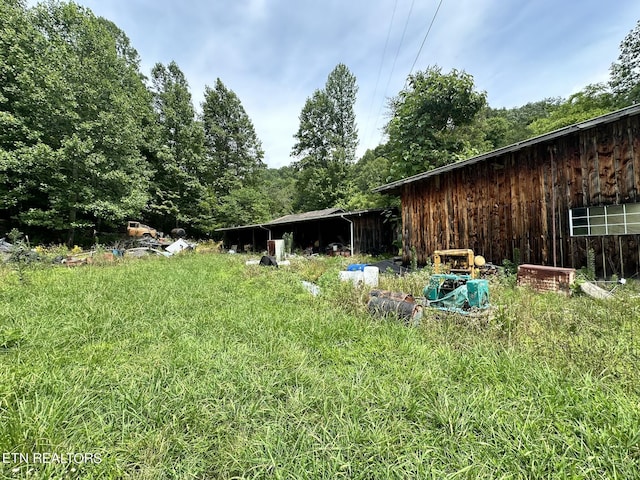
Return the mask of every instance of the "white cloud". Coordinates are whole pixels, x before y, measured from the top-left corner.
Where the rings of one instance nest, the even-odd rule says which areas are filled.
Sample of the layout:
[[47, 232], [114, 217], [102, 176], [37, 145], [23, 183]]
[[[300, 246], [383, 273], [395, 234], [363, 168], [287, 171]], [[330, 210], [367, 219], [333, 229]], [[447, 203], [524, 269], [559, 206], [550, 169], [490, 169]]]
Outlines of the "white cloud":
[[[386, 121], [386, 98], [396, 95], [403, 87], [440, 0], [396, 3], [386, 0], [235, 0], [194, 0], [187, 2], [164, 0], [75, 0], [80, 4], [111, 20], [127, 34], [140, 54], [145, 75], [156, 62], [176, 61], [187, 77], [197, 109], [203, 98], [204, 85], [213, 85], [217, 77], [238, 95], [253, 122], [265, 149], [267, 162], [274, 167], [288, 164], [301, 109], [314, 90], [323, 87], [330, 72], [339, 63], [344, 63], [356, 76], [359, 89], [356, 112], [361, 144], [358, 154], [377, 145], [381, 138], [380, 130]], [[437, 64], [445, 71], [455, 68], [473, 74], [478, 89], [487, 91], [490, 104], [495, 107], [512, 107], [554, 96], [568, 96], [588, 84], [606, 79], [609, 65], [617, 56], [619, 44], [640, 17], [640, 3], [635, 0], [617, 0], [615, 7], [603, 7], [601, 0], [558, 2], [554, 0], [444, 0], [413, 71]]]

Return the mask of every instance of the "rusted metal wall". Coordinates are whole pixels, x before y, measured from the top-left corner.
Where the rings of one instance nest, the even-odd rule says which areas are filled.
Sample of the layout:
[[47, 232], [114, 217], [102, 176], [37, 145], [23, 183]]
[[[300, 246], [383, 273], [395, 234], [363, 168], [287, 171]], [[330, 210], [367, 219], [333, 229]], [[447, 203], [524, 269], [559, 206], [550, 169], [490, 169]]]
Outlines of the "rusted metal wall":
[[640, 261], [640, 235], [596, 237], [569, 237], [569, 209], [584, 206], [597, 206], [640, 201], [640, 117], [634, 115], [572, 133], [491, 158], [402, 186], [403, 254], [405, 262], [410, 260], [412, 247], [416, 251], [419, 263], [426, 263], [435, 249], [470, 248], [498, 265], [505, 259], [536, 264], [577, 268], [585, 266], [587, 248], [595, 251], [597, 274], [606, 276], [614, 274], [629, 276], [638, 273]]

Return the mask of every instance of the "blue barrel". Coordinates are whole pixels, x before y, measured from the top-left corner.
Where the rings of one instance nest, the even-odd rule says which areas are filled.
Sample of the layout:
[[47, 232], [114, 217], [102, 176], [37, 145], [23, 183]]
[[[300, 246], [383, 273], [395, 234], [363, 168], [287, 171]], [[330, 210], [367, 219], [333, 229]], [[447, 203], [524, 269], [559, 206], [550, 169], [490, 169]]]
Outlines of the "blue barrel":
[[363, 271], [364, 273], [364, 268], [369, 265], [367, 264], [352, 264], [348, 266], [347, 267], [346, 271]]

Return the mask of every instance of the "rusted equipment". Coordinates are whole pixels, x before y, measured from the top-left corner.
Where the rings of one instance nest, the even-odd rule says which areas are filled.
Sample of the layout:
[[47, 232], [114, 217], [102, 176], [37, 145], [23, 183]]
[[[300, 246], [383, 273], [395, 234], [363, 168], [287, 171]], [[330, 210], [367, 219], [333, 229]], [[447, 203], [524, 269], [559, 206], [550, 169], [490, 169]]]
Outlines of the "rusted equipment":
[[186, 232], [184, 228], [181, 228], [180, 227], [172, 229], [170, 233], [173, 238], [183, 238], [186, 236]]
[[370, 291], [369, 295], [373, 297], [384, 297], [389, 298], [400, 301], [405, 301], [411, 303], [415, 303], [415, 299], [411, 294], [402, 292], [396, 292], [385, 290], [374, 289]]
[[127, 228], [127, 233], [130, 237], [139, 238], [158, 238], [158, 231], [154, 228], [148, 226], [136, 221], [128, 221]]
[[413, 297], [409, 294], [379, 290], [371, 290], [367, 307], [372, 314], [384, 317], [389, 316], [393, 316], [398, 318], [410, 325], [419, 325], [423, 312], [423, 306], [416, 303]]
[[468, 275], [440, 274], [435, 274], [430, 277], [429, 284], [424, 288], [423, 293], [427, 301], [427, 306], [442, 310], [465, 314], [465, 315], [473, 311], [486, 309], [490, 307], [489, 300], [489, 288], [488, 281], [484, 279], [473, 279]]
[[537, 291], [542, 292], [550, 291], [557, 292], [567, 295], [571, 295], [571, 286], [575, 280], [576, 269], [570, 268], [565, 268], [528, 264], [518, 265], [517, 278], [517, 285], [522, 286], [527, 286]]
[[436, 274], [443, 274], [448, 273], [462, 275], [468, 275], [472, 278], [477, 278], [479, 275], [479, 269], [486, 264], [484, 257], [474, 255], [474, 251], [470, 249], [448, 249], [446, 250], [436, 250], [433, 255], [434, 259], [434, 268]]

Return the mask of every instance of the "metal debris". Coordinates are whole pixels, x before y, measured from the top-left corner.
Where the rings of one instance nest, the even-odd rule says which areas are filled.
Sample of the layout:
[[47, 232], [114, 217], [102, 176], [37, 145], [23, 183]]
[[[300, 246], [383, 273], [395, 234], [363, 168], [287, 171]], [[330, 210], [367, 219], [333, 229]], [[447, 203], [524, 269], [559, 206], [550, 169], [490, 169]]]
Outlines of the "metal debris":
[[598, 299], [611, 299], [614, 295], [610, 292], [601, 288], [594, 284], [590, 282], [586, 282], [581, 283], [580, 288], [584, 293], [593, 298]]

